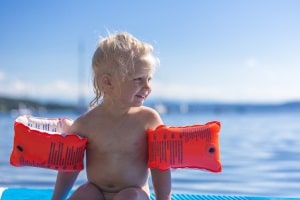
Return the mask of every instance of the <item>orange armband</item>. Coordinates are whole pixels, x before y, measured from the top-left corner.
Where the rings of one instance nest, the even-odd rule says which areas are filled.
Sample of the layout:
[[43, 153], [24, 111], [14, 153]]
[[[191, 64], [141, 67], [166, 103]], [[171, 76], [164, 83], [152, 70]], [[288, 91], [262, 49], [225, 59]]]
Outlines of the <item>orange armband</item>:
[[40, 118], [29, 116], [20, 116], [15, 120], [14, 127], [14, 140], [13, 149], [10, 158], [11, 165], [16, 166], [30, 166], [46, 168], [65, 171], [78, 171], [83, 169], [83, 164], [84, 152], [86, 147], [87, 139], [74, 134], [63, 134], [73, 122], [72, 120], [65, 118], [55, 118], [51, 119], [45, 118]]
[[199, 125], [179, 127], [167, 127], [162, 125], [153, 130], [147, 130], [148, 146], [148, 168], [156, 168], [160, 170], [165, 170], [171, 168], [193, 168], [204, 169], [213, 172], [221, 172], [222, 168], [220, 157], [219, 140], [220, 122], [212, 121], [203, 125]]

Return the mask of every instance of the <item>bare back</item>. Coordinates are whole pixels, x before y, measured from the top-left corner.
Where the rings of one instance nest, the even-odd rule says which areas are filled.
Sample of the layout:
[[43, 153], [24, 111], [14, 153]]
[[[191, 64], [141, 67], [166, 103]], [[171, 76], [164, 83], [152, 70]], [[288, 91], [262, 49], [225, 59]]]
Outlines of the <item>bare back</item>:
[[134, 107], [127, 114], [121, 117], [115, 117], [104, 114], [100, 109], [95, 109], [89, 112], [80, 118], [75, 122], [73, 131], [80, 135], [88, 138], [88, 144], [86, 154], [86, 168], [88, 180], [97, 186], [102, 190], [108, 192], [116, 192], [129, 187], [137, 187], [142, 188], [146, 186], [148, 177], [147, 158], [147, 146], [146, 129], [153, 128], [161, 123], [161, 121], [156, 112], [151, 109], [143, 107]]

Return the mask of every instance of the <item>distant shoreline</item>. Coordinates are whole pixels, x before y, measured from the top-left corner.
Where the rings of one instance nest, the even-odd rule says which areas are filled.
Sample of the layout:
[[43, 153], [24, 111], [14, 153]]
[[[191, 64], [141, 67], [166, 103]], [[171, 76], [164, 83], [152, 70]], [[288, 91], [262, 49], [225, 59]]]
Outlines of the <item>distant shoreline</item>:
[[[224, 103], [220, 102], [208, 103], [193, 101], [188, 102], [165, 100], [149, 100], [144, 104], [155, 109], [162, 114], [173, 113], [179, 113], [183, 114], [188, 113], [199, 113], [203, 112], [224, 113], [234, 113], [257, 112], [264, 112], [285, 111], [300, 112], [300, 101], [292, 101], [279, 104], [269, 103]], [[87, 105], [77, 105], [70, 103], [63, 103], [55, 102], [41, 103], [40, 101], [36, 100], [22, 98], [0, 97], [0, 112], [9, 112], [20, 109], [20, 107], [32, 110], [41, 110], [54, 111], [56, 110], [75, 111], [81, 108], [87, 108]]]
[[0, 112], [9, 112], [13, 110], [17, 110], [21, 108], [19, 107], [26, 108], [33, 110], [45, 109], [46, 110], [75, 110], [77, 107], [75, 105], [69, 104], [65, 104], [56, 102], [42, 103], [36, 100], [21, 98], [1, 97], [0, 98]]

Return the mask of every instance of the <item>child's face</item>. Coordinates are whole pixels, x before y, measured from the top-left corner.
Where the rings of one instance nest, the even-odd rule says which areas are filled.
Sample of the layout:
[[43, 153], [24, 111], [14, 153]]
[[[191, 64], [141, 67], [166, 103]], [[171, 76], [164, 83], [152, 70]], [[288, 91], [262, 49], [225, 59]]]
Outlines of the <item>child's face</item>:
[[127, 75], [122, 82], [119, 79], [119, 87], [118, 85], [119, 90], [115, 93], [116, 97], [119, 101], [119, 103], [124, 105], [125, 106], [134, 107], [141, 106], [144, 102], [145, 100], [151, 92], [151, 86], [150, 82], [152, 78], [153, 68], [154, 67], [150, 64], [146, 62], [143, 62], [138, 64], [133, 68], [135, 68], [134, 73], [131, 75]]

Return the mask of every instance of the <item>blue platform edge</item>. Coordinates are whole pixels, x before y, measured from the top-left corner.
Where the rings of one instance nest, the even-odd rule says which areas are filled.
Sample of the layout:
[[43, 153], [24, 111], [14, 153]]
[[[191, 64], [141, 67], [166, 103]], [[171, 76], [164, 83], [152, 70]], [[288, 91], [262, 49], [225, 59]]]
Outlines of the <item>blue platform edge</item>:
[[[50, 200], [52, 195], [53, 189], [35, 188], [0, 188], [0, 200]], [[172, 194], [172, 200], [300, 200], [300, 197], [272, 197], [252, 196], [235, 196], [223, 195], [219, 195], [187, 194]], [[155, 198], [154, 194], [151, 194], [151, 200], [155, 200]]]

